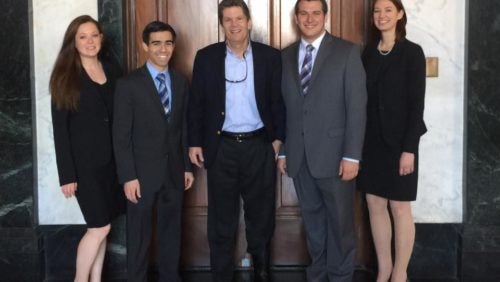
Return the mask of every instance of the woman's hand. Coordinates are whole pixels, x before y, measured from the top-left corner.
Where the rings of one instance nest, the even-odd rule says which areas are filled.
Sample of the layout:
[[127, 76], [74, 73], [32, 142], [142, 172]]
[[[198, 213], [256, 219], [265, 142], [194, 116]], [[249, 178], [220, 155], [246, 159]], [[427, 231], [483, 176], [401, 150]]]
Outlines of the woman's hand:
[[412, 153], [407, 152], [403, 152], [401, 155], [400, 159], [399, 172], [400, 176], [404, 176], [410, 174], [414, 172], [414, 165], [415, 155]]
[[62, 186], [61, 185], [61, 190], [62, 192], [66, 198], [70, 198], [70, 197], [74, 196], [77, 189], [77, 183], [75, 182], [71, 183], [69, 183]]

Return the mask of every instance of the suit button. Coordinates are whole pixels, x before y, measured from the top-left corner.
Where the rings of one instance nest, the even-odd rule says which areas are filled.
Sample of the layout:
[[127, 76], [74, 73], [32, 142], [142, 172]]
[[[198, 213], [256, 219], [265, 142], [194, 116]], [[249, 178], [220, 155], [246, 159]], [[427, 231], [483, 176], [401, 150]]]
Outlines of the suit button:
[[221, 133], [221, 131], [217, 131], [217, 135], [220, 135]]
[[104, 118], [104, 122], [109, 122], [109, 119], [108, 118]]
[[304, 110], [304, 115], [307, 115], [308, 111], [306, 110]]
[[224, 116], [225, 114], [225, 112], [221, 112], [221, 115]]

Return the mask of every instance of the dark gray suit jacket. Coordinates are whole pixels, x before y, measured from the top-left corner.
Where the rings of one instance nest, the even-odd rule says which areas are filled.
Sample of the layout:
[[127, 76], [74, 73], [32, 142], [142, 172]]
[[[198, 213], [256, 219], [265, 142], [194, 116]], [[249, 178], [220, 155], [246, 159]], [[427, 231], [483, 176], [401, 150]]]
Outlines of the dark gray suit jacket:
[[343, 157], [361, 160], [366, 118], [366, 95], [365, 72], [360, 57], [359, 49], [352, 44], [326, 33], [322, 41], [314, 63], [310, 84], [307, 95], [303, 95], [300, 84], [298, 61], [298, 56], [300, 40], [283, 50], [282, 55], [283, 68], [282, 91], [286, 108], [286, 133], [287, 139], [285, 148], [288, 176], [295, 177], [305, 156], [308, 166], [313, 177], [318, 178], [333, 177], [338, 175], [340, 161]]
[[119, 180], [122, 183], [138, 178], [144, 193], [144, 187], [159, 187], [164, 183], [168, 168], [176, 187], [180, 189], [184, 189], [184, 172], [192, 169], [187, 154], [186, 121], [185, 117], [189, 87], [187, 78], [169, 67], [172, 85], [172, 103], [169, 121], [167, 122], [163, 107], [154, 82], [146, 66], [143, 66], [117, 82], [114, 105], [113, 141]]

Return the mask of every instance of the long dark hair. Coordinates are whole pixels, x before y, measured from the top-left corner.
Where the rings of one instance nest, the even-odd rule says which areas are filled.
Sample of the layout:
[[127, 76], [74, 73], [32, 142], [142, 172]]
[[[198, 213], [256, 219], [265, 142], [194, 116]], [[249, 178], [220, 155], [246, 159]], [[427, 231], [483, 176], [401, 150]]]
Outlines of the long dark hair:
[[[402, 3], [401, 0], [388, 0], [392, 3], [393, 3], [396, 8], [398, 12], [403, 11], [403, 17], [399, 20], [398, 21], [396, 25], [396, 42], [398, 42], [403, 41], [406, 37], [406, 29], [407, 19], [406, 12]], [[380, 40], [381, 36], [381, 32], [377, 28], [374, 23], [373, 16], [375, 5], [379, 0], [375, 0], [372, 2], [371, 13], [371, 38], [374, 40]]]
[[[73, 111], [77, 111], [79, 106], [81, 85], [81, 81], [80, 77], [81, 73], [82, 65], [80, 57], [75, 45], [75, 37], [79, 27], [84, 24], [89, 22], [95, 24], [100, 34], [102, 34], [102, 28], [98, 22], [88, 15], [83, 15], [74, 19], [69, 25], [65, 33], [60, 51], [58, 55], [50, 78], [49, 87], [52, 99], [52, 103], [54, 103], [57, 109], [63, 109]], [[100, 54], [103, 50], [102, 45], [101, 47]], [[103, 40], [100, 44], [103, 45]]]

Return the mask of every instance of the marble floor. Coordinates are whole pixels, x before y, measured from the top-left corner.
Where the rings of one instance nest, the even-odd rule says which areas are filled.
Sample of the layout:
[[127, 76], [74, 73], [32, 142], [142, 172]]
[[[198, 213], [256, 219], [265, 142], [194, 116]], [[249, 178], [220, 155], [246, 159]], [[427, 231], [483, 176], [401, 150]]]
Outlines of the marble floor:
[[[274, 282], [307, 282], [303, 268], [281, 268], [277, 269], [273, 269], [271, 273]], [[188, 271], [182, 272], [182, 282], [212, 282], [210, 272], [205, 270], [201, 270], [199, 271]], [[356, 270], [352, 282], [375, 282], [375, 278], [374, 274], [368, 271], [360, 270]], [[253, 279], [251, 271], [236, 271], [235, 274], [234, 282], [253, 282]], [[415, 279], [410, 277], [410, 282], [460, 282], [456, 279]], [[104, 277], [102, 282], [126, 282], [126, 279], [107, 279]], [[58, 280], [46, 279], [43, 282], [70, 282], [73, 280], [56, 279]], [[147, 281], [154, 282], [158, 281], [156, 275], [152, 274]]]
[[[307, 282], [304, 271], [298, 270], [288, 270], [272, 271], [273, 282]], [[183, 282], [211, 282], [210, 272], [187, 272], [183, 274]], [[352, 282], [375, 282], [375, 278], [373, 274], [369, 272], [363, 271], [356, 271]], [[251, 272], [245, 271], [238, 271], [235, 278], [235, 282], [253, 282]], [[428, 279], [410, 279], [411, 282], [458, 282], [458, 280], [450, 280]]]

